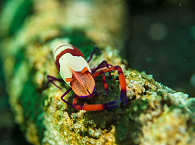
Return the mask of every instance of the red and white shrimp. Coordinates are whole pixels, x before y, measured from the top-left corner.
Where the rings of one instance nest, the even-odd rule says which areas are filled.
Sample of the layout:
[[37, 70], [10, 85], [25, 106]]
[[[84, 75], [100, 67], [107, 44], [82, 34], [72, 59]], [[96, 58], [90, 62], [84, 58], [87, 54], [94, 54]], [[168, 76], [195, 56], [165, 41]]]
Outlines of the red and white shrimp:
[[[68, 43], [63, 43], [59, 45], [53, 50], [53, 52], [55, 60], [56, 66], [62, 78], [63, 79], [59, 79], [49, 75], [47, 77], [49, 82], [53, 83], [55, 86], [59, 88], [55, 83], [55, 81], [66, 82], [71, 88], [66, 91], [61, 97], [62, 100], [73, 107], [74, 108], [78, 110], [94, 111], [98, 111], [106, 109], [112, 109], [118, 107], [117, 101], [112, 101], [107, 103], [101, 104], [85, 104], [83, 105], [77, 104], [77, 100], [80, 98], [92, 97], [94, 93], [95, 87], [95, 82], [94, 78], [95, 78], [100, 75], [104, 76], [103, 77], [104, 85], [105, 90], [108, 91], [108, 85], [106, 82], [105, 73], [113, 71], [118, 71], [119, 77], [119, 81], [120, 85], [121, 93], [120, 99], [122, 104], [126, 104], [127, 100], [126, 93], [126, 86], [125, 77], [122, 70], [120, 66], [113, 66], [104, 61], [97, 66], [96, 68], [90, 69], [88, 62], [92, 59], [93, 54], [94, 54], [96, 49], [93, 51], [88, 61], [85, 60], [83, 55], [81, 51], [75, 47]], [[70, 92], [72, 89], [75, 94], [75, 96], [72, 104], [68, 102], [64, 99], [64, 96]]]

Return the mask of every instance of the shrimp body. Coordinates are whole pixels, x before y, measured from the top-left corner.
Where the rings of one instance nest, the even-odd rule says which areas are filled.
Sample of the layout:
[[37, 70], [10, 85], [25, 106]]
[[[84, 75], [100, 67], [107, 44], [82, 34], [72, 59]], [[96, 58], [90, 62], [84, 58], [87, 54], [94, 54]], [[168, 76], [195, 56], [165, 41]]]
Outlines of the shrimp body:
[[[62, 83], [65, 81], [71, 88], [70, 88], [61, 96], [61, 100], [71, 106], [77, 110], [95, 111], [99, 111], [107, 109], [107, 110], [116, 108], [126, 104], [127, 102], [126, 89], [126, 85], [125, 76], [123, 72], [121, 67], [117, 65], [115, 66], [108, 64], [105, 60], [100, 63], [97, 67], [90, 69], [88, 63], [92, 58], [92, 57], [95, 52], [95, 51], [92, 52], [90, 56], [88, 61], [85, 60], [81, 51], [75, 47], [68, 43], [61, 43], [61, 44], [54, 48], [53, 52], [57, 68], [62, 78], [63, 79], [60, 79], [50, 75], [47, 75], [48, 81], [55, 85], [57, 87], [61, 89], [55, 82], [58, 81]], [[108, 89], [108, 84], [106, 81], [106, 73], [110, 73], [109, 74], [112, 79], [111, 72], [116, 71], [118, 72], [118, 76], [120, 89], [120, 105], [116, 100], [100, 104], [89, 104], [85, 103], [83, 104], [79, 104], [78, 99], [80, 98], [89, 97], [93, 97], [98, 93], [94, 93], [95, 87], [95, 83], [94, 79], [99, 76], [102, 75], [102, 77], [106, 94], [108, 94], [109, 88]], [[72, 104], [65, 99], [64, 98], [72, 89], [74, 93], [74, 96]]]
[[91, 74], [91, 70], [86, 60], [85, 60], [81, 51], [75, 47], [68, 43], [64, 43], [59, 45], [54, 49], [54, 56], [56, 65], [59, 72], [62, 78], [67, 84], [71, 86], [76, 95], [80, 96], [81, 97], [86, 97], [92, 94], [94, 90], [95, 86], [95, 82]]

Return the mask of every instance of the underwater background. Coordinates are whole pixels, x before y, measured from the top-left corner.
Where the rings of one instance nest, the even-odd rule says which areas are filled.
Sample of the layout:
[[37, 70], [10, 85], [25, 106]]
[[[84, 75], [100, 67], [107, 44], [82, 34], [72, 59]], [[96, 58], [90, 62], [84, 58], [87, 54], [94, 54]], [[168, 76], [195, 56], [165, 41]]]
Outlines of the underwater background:
[[[192, 0], [144, 0], [140, 1], [134, 0], [126, 0], [128, 10], [127, 21], [124, 44], [121, 49], [121, 54], [127, 60], [130, 67], [140, 71], [144, 71], [148, 74], [152, 74], [156, 80], [164, 84], [177, 91], [183, 91], [193, 97], [195, 96], [195, 18], [194, 20], [195, 12], [195, 2]], [[6, 85], [4, 77], [4, 73], [2, 67], [2, 60], [0, 57], [0, 145], [28, 145], [18, 125], [14, 123], [14, 119], [9, 107], [7, 91], [5, 88]], [[11, 0], [0, 0], [0, 12], [7, 1]], [[3, 36], [0, 34], [0, 41], [3, 41]]]
[[126, 48], [124, 49], [128, 63], [131, 67], [147, 73], [152, 74], [156, 80], [164, 84], [177, 91], [181, 91], [190, 94], [190, 96], [195, 96], [195, 18], [194, 20], [195, 12], [195, 1], [191, 0], [172, 0], [168, 1], [162, 0], [152, 0], [139, 2], [135, 0], [131, 0], [129, 3], [130, 14], [129, 23], [129, 35], [126, 44]]

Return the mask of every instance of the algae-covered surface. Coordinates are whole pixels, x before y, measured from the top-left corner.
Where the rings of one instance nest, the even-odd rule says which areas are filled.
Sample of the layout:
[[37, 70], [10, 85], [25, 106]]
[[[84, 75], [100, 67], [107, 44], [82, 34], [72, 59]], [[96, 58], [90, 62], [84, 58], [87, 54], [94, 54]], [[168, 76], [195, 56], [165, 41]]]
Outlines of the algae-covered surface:
[[[22, 8], [23, 3], [28, 6], [27, 2], [21, 1], [11, 0], [6, 3], [4, 11], [4, 17], [9, 16], [5, 14], [9, 6], [15, 11], [6, 22], [1, 19], [1, 24], [7, 24], [1, 37], [5, 38], [0, 43], [2, 51], [1, 56], [3, 59], [3, 67], [7, 84], [7, 89], [10, 97], [9, 101], [15, 116], [15, 120], [20, 126], [28, 141], [36, 145], [43, 144], [48, 145], [52, 144], [67, 145], [89, 145], [93, 144], [112, 145], [134, 145], [138, 144], [143, 145], [159, 144], [176, 145], [190, 145], [195, 144], [195, 100], [182, 92], [177, 92], [155, 81], [153, 77], [143, 72], [139, 72], [126, 66], [126, 62], [119, 55], [119, 51], [109, 40], [117, 38], [121, 38], [122, 24], [118, 25], [118, 20], [122, 22], [125, 15], [125, 7], [119, 0], [109, 1], [103, 4], [101, 0], [92, 2], [86, 1], [69, 1], [45, 0], [44, 2], [40, 0], [28, 1], [32, 4], [30, 7], [32, 15], [28, 12], [22, 13]], [[47, 83], [47, 74], [60, 78], [59, 74], [55, 66], [52, 50], [56, 43], [68, 41], [82, 51], [87, 59], [95, 46], [99, 46], [100, 50], [89, 64], [92, 68], [104, 60], [114, 65], [120, 65], [123, 69], [126, 78], [128, 102], [126, 106], [111, 110], [107, 110], [96, 112], [77, 111], [66, 104], [60, 99], [61, 95], [70, 87], [65, 83], [58, 84], [64, 89], [59, 89], [54, 86]], [[97, 96], [86, 101], [89, 103], [103, 103], [109, 100], [119, 100], [120, 93], [117, 72], [112, 72], [113, 78], [107, 78], [109, 86], [109, 94], [106, 95], [102, 86], [103, 81], [100, 77], [96, 79], [96, 88]], [[115, 17], [109, 17], [111, 12], [106, 10], [104, 14], [99, 13], [104, 10], [108, 4], [112, 9]], [[64, 98], [71, 103], [73, 91]], [[79, 16], [86, 17], [85, 19], [78, 19], [77, 23], [73, 20]], [[21, 14], [23, 19], [17, 19]], [[12, 22], [18, 20], [17, 24]], [[94, 12], [90, 15], [89, 16], [89, 12]], [[101, 23], [98, 21], [101, 17]], [[103, 26], [99, 25], [105, 22]], [[17, 7], [13, 4], [17, 3]], [[12, 37], [9, 36], [12, 32]]]

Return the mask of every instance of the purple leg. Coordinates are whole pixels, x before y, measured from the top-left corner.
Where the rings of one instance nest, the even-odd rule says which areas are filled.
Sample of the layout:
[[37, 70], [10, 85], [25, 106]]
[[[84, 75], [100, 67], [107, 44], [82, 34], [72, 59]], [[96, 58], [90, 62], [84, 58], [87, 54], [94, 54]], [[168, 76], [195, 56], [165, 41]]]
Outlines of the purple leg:
[[112, 101], [104, 104], [105, 108], [105, 109], [110, 110], [114, 109], [119, 107], [119, 104], [117, 104], [117, 101]]
[[61, 100], [74, 108], [73, 104], [70, 103], [63, 98], [72, 90], [71, 88], [69, 89], [61, 96]]
[[127, 103], [126, 90], [126, 84], [125, 77], [122, 70], [120, 66], [111, 66], [111, 67], [103, 69], [99, 71], [97, 71], [92, 74], [94, 78], [102, 74], [103, 73], [114, 71], [116, 71], [117, 69], [119, 76], [119, 80], [121, 91], [120, 99], [122, 104], [125, 105]]
[[[92, 74], [96, 72], [98, 70], [102, 68], [107, 67], [108, 68], [112, 66], [112, 65], [107, 63], [107, 61], [103, 60], [105, 61], [103, 61], [95, 68], [90, 69], [92, 70]], [[106, 83], [106, 79], [105, 74], [106, 73], [102, 72], [103, 75], [104, 87], [106, 93], [108, 96], [108, 84]], [[107, 72], [109, 73], [109, 76], [112, 80], [112, 77], [111, 72]]]
[[53, 76], [49, 75], [47, 75], [48, 82], [53, 84], [54, 85], [58, 88], [60, 89], [62, 88], [58, 86], [55, 82], [56, 81], [63, 83], [65, 81], [63, 79], [59, 79]]
[[[97, 70], [105, 67], [109, 68], [109, 67], [113, 65], [107, 63], [107, 61], [103, 60], [105, 61], [103, 61], [95, 68], [90, 69], [92, 70], [92, 74], [96, 72]], [[110, 72], [109, 73], [110, 78], [112, 78], [112, 76]]]
[[91, 54], [90, 55], [90, 56], [87, 62], [89, 63], [94, 55], [97, 51], [98, 50], [100, 50], [96, 47], [95, 47]]

